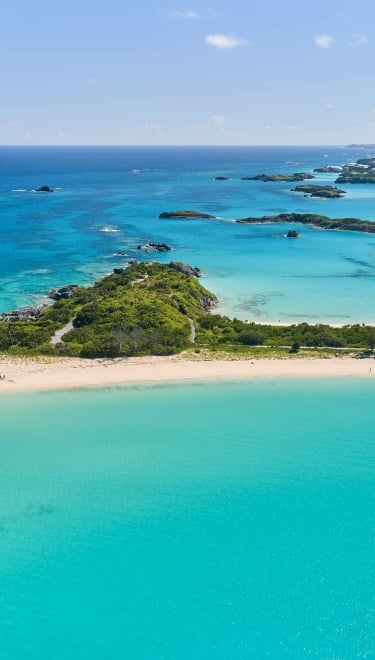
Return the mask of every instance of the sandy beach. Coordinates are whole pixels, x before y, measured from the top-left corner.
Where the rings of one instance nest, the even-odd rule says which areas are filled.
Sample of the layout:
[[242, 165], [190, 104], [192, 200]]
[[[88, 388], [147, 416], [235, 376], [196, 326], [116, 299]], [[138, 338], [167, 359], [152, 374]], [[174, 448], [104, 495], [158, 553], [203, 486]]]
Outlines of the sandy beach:
[[5, 392], [113, 385], [118, 384], [207, 379], [219, 380], [225, 379], [272, 377], [372, 377], [375, 373], [375, 365], [373, 359], [335, 358], [303, 358], [238, 360], [234, 359], [218, 360], [187, 359], [180, 356], [84, 360], [77, 358], [41, 358], [37, 359], [19, 358], [10, 358], [4, 355], [0, 360], [0, 393]]

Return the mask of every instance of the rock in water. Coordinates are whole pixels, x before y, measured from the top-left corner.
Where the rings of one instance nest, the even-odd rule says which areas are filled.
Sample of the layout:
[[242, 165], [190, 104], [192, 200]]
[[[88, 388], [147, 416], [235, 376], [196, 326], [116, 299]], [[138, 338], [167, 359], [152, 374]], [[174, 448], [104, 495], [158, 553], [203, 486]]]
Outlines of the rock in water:
[[36, 188], [36, 192], [54, 192], [54, 190], [50, 188], [46, 185], [44, 185], [37, 189]]

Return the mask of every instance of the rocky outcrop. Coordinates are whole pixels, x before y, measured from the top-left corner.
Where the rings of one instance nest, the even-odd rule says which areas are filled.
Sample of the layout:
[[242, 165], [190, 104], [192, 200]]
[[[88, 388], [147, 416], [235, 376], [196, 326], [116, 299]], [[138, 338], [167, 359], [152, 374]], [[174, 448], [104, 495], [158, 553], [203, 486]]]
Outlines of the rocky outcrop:
[[229, 180], [229, 177], [222, 176], [218, 176], [213, 180], [221, 181], [225, 181]]
[[197, 267], [193, 267], [189, 265], [182, 262], [170, 262], [167, 266], [173, 269], [190, 277], [197, 277], [197, 278], [201, 277], [202, 273], [201, 269]]
[[288, 182], [301, 181], [311, 179], [315, 177], [309, 173], [301, 172], [291, 174], [262, 174], [250, 177], [251, 176], [243, 177], [242, 176], [241, 180], [249, 180], [269, 182]]
[[75, 295], [76, 291], [78, 285], [74, 284], [64, 286], [58, 289], [54, 289], [49, 292], [48, 297], [55, 301], [63, 299], [70, 299]]
[[8, 322], [29, 321], [33, 321], [40, 317], [43, 312], [48, 305], [43, 304], [36, 306], [23, 308], [21, 309], [3, 313], [0, 316], [0, 322]]
[[300, 235], [299, 234], [296, 230], [289, 230], [286, 235], [287, 238], [299, 238]]
[[210, 219], [216, 217], [206, 213], [190, 210], [176, 210], [178, 211], [166, 212], [161, 213], [158, 217], [163, 219], [166, 218], [173, 218], [177, 219], [188, 218], [199, 218]]
[[37, 189], [36, 188], [36, 192], [54, 192], [54, 190], [50, 188], [46, 185], [44, 185]]
[[173, 249], [171, 247], [164, 243], [159, 243], [149, 242], [144, 245], [138, 245], [136, 250], [156, 251], [161, 252], [165, 252], [170, 251]]
[[216, 296], [214, 294], [210, 294], [203, 297], [202, 302], [202, 308], [204, 312], [208, 313], [218, 304], [218, 300]]

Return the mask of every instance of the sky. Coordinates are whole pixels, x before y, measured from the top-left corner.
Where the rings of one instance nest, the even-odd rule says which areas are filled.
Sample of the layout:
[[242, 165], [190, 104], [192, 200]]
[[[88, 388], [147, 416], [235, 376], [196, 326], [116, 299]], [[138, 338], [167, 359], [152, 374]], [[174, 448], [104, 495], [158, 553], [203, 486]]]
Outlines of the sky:
[[45, 0], [14, 0], [2, 4], [0, 15], [0, 145], [321, 145], [375, 142], [375, 3], [371, 0], [323, 0], [308, 2], [293, 0], [86, 0], [62, 0], [58, 3]]

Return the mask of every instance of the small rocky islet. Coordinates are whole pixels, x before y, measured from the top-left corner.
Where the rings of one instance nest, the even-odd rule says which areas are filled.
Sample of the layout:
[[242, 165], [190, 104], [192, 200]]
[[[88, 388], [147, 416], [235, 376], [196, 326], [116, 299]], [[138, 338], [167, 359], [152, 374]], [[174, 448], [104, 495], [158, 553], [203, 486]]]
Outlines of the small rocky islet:
[[303, 193], [308, 196], [312, 198], [319, 198], [334, 199], [343, 197], [347, 192], [339, 188], [327, 185], [302, 184], [304, 185], [298, 185], [290, 191], [295, 192]]
[[51, 193], [55, 191], [49, 187], [50, 186], [44, 185], [35, 190], [35, 192], [40, 192]]
[[179, 219], [199, 218], [206, 219], [212, 219], [216, 217], [214, 216], [203, 212], [191, 210], [175, 210], [177, 211], [165, 212], [160, 213], [158, 217], [161, 219], [166, 219], [170, 218]]
[[141, 244], [137, 246], [137, 250], [152, 251], [163, 252], [167, 252], [172, 250], [172, 247], [171, 247], [165, 243], [156, 243], [151, 241], [145, 244]]

